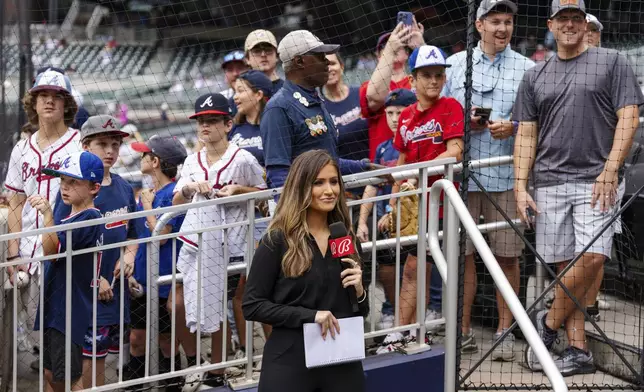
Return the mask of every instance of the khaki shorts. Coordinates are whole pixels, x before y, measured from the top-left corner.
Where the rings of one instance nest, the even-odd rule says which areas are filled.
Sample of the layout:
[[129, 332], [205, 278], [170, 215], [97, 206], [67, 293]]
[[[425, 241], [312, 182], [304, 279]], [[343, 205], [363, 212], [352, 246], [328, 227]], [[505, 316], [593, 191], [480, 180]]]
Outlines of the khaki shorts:
[[[487, 233], [489, 239], [490, 247], [494, 255], [500, 257], [520, 257], [525, 244], [513, 229], [509, 228], [504, 230], [492, 231]], [[467, 194], [468, 204], [468, 210], [478, 225], [480, 215], [483, 215], [485, 223], [501, 222], [505, 222], [504, 217], [494, 206], [482, 192], [471, 192]], [[517, 210], [515, 197], [512, 190], [503, 192], [490, 192], [488, 193], [492, 198], [504, 211], [511, 219], [517, 219]], [[470, 255], [474, 253], [475, 249], [469, 236], [466, 243], [466, 255]]]

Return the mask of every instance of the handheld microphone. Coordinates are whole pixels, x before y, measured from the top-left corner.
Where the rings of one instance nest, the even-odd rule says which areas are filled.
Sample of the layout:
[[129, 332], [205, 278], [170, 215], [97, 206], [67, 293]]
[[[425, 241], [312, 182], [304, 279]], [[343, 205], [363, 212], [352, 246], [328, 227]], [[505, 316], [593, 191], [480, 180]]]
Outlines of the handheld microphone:
[[[333, 258], [336, 258], [341, 264], [343, 270], [344, 270], [350, 267], [339, 259], [349, 256], [355, 253], [355, 247], [352, 238], [348, 233], [344, 223], [340, 222], [336, 222], [329, 225], [330, 232], [329, 245]], [[352, 305], [353, 312], [355, 313], [359, 312], [359, 307], [357, 299], [357, 295], [354, 285], [347, 288], [350, 301]]]

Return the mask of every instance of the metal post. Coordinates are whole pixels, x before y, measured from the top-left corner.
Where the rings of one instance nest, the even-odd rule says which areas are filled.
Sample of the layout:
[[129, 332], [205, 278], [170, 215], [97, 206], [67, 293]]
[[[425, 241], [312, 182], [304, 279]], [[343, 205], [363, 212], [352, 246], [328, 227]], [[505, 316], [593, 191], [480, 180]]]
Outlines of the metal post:
[[149, 296], [151, 305], [148, 309], [150, 321], [150, 375], [157, 375], [159, 367], [159, 345], [158, 341], [159, 331], [158, 315], [159, 299], [158, 287], [160, 248], [160, 243], [158, 240], [154, 239], [151, 244], [150, 266], [151, 280], [147, 281], [148, 285], [147, 296]]
[[427, 281], [426, 277], [427, 245], [426, 237], [428, 209], [428, 195], [429, 191], [427, 169], [423, 167], [420, 171], [419, 185], [422, 191], [420, 195], [418, 238], [417, 247], [417, 288], [418, 290], [416, 308], [417, 314], [417, 322], [420, 324], [417, 336], [417, 341], [420, 347], [425, 346], [425, 338], [426, 328], [425, 323], [426, 301], [426, 289]]
[[[18, 9], [19, 23], [19, 39], [20, 43], [19, 48], [20, 53], [19, 56], [20, 60], [19, 77], [19, 100], [23, 97], [26, 91], [27, 85], [33, 75], [33, 71], [31, 61], [31, 48], [30, 21], [28, 14], [30, 4], [30, 0], [21, 0], [16, 2], [16, 5]], [[26, 114], [22, 108], [19, 108], [18, 123], [16, 128], [19, 132], [20, 127], [26, 122]], [[4, 7], [4, 1], [2, 6]]]
[[48, 19], [48, 25], [53, 26], [57, 25], [58, 19], [58, 0], [49, 0]]
[[67, 230], [66, 235], [66, 279], [65, 302], [65, 320], [66, 318], [65, 327], [65, 390], [70, 391], [72, 386], [71, 381], [71, 351], [72, 317], [71, 319], [72, 303], [72, 253], [73, 246], [72, 239], [72, 230]]
[[[446, 297], [447, 297], [446, 326], [445, 361], [445, 385], [444, 387], [446, 391], [456, 391], [458, 387], [458, 373], [457, 368], [458, 348], [457, 341], [459, 334], [458, 310], [459, 298], [459, 251], [458, 246], [459, 238], [458, 221], [451, 200], [445, 195], [444, 209], [446, 226], [450, 232], [443, 231], [444, 235], [443, 240], [445, 243], [447, 267], [447, 282], [446, 286], [447, 290]], [[453, 165], [448, 165], [445, 177], [450, 181], [453, 181]]]

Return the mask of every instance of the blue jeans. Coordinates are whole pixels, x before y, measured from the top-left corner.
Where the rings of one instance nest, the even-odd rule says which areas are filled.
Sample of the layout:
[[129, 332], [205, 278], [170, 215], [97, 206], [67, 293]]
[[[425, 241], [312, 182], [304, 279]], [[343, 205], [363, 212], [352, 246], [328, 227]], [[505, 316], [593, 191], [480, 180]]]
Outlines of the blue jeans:
[[[435, 265], [431, 263], [432, 269], [430, 284], [430, 299], [428, 307], [428, 310], [433, 310], [437, 312], [441, 312], [442, 306], [442, 279]], [[389, 298], [385, 298], [385, 300], [382, 304], [382, 310], [381, 308], [382, 315], [394, 315], [394, 309], [391, 303]], [[402, 270], [401, 272], [401, 279], [402, 277]], [[401, 264], [401, 269], [403, 267]]]

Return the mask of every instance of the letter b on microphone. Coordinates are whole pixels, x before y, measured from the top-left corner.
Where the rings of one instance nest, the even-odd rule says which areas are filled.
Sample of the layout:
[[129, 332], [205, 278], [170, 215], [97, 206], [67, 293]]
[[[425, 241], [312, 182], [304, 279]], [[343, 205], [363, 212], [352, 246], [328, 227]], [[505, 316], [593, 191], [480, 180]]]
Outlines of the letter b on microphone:
[[330, 248], [332, 255], [332, 257], [336, 258], [340, 258], [348, 256], [354, 254], [355, 250], [353, 242], [351, 236], [346, 236], [328, 240], [330, 243]]

